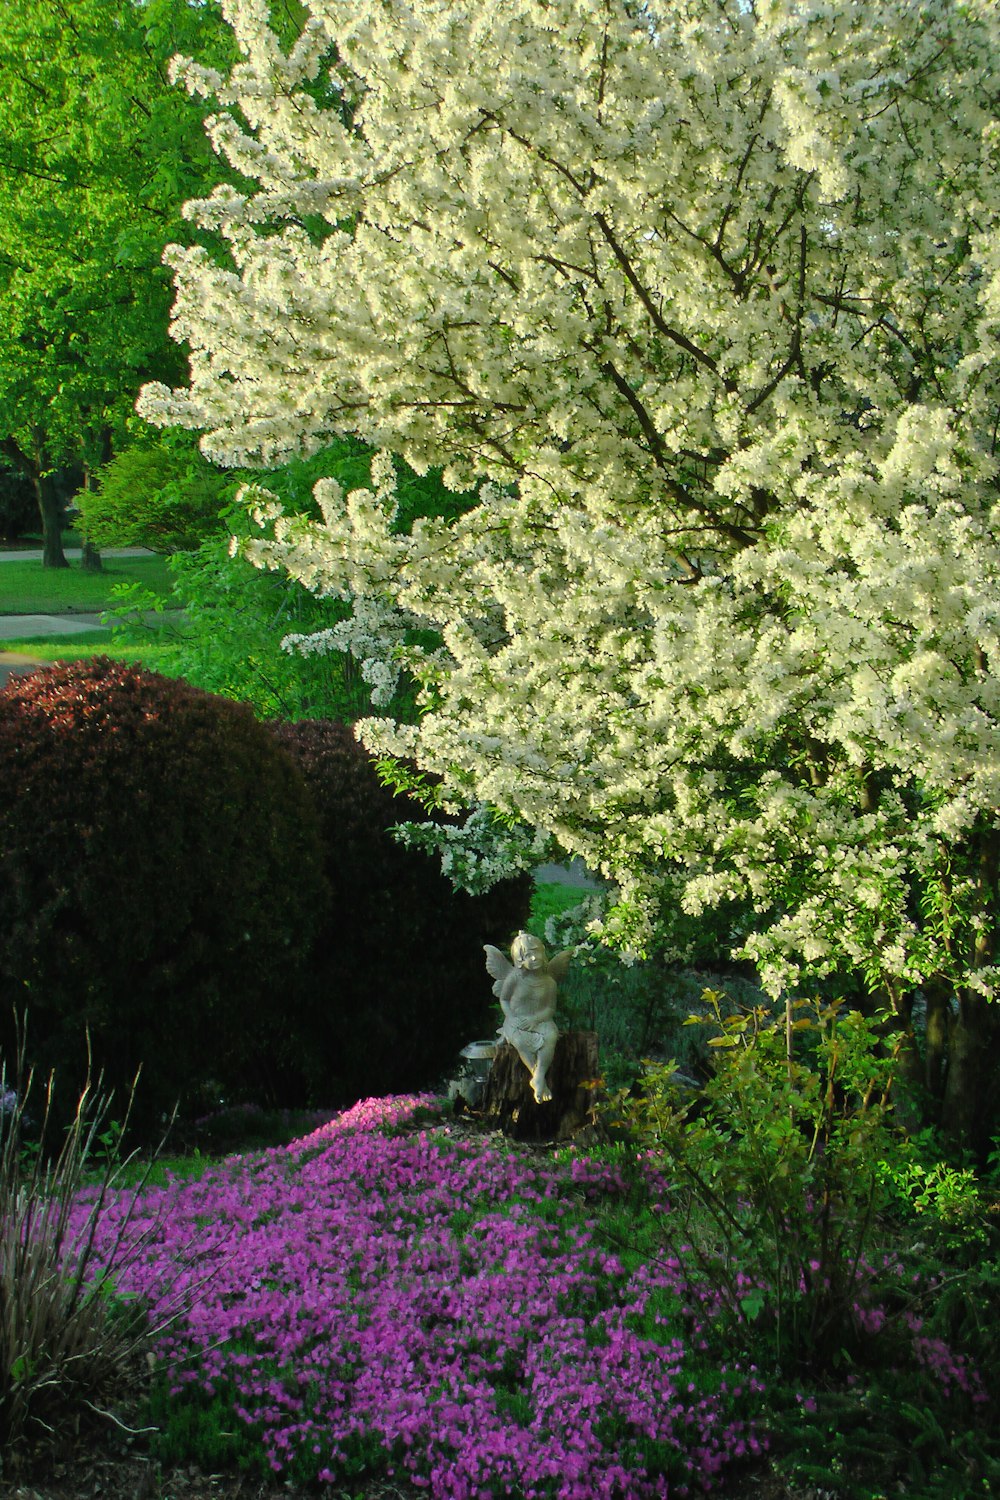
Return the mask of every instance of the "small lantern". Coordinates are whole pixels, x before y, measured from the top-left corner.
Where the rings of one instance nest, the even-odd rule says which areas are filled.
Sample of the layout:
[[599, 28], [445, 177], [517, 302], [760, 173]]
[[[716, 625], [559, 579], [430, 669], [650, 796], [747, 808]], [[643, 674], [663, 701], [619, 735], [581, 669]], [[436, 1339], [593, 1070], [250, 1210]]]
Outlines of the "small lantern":
[[462, 1063], [458, 1077], [454, 1082], [455, 1095], [461, 1095], [470, 1106], [476, 1105], [481, 1098], [498, 1046], [496, 1040], [483, 1040], [470, 1043], [461, 1049]]

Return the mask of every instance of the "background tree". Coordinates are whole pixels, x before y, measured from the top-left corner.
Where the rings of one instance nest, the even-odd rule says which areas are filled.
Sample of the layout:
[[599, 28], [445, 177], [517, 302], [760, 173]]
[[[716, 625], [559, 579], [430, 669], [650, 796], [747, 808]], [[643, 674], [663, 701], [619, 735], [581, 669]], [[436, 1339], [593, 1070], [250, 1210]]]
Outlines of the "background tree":
[[190, 89], [219, 101], [208, 134], [253, 192], [224, 186], [189, 210], [229, 248], [228, 266], [201, 247], [175, 250], [175, 335], [194, 349], [188, 388], [147, 390], [146, 413], [206, 431], [203, 447], [222, 464], [271, 463], [349, 432], [444, 472], [455, 487], [483, 481], [478, 506], [458, 519], [400, 525], [390, 466], [378, 464], [369, 490], [317, 485], [322, 524], [288, 518], [262, 500], [257, 561], [283, 564], [312, 587], [354, 595], [358, 653], [380, 664], [382, 699], [401, 660], [425, 685], [418, 723], [367, 722], [366, 742], [440, 775], [454, 800], [476, 798], [551, 835], [618, 884], [604, 934], [627, 947], [670, 942], [670, 913], [734, 901], [745, 916], [732, 939], [776, 996], [817, 982], [875, 995], [909, 1036], [916, 997], [927, 1005], [927, 1085], [956, 1136], [980, 1143], [997, 1116], [988, 1085], [1000, 1039], [994, 995], [998, 883], [998, 376], [997, 173], [1000, 19], [986, 0], [890, 0], [816, 8], [775, 0], [685, 0], [641, 7], [614, 0], [424, 4], [419, 28], [402, 2], [312, 0], [300, 40], [284, 52], [259, 0], [234, 0], [229, 17], [244, 61], [228, 78], [193, 62], [180, 69]]
[[180, 204], [203, 185], [210, 158], [196, 109], [167, 82], [167, 62], [176, 45], [189, 45], [221, 60], [230, 44], [215, 0], [194, 7], [183, 0], [0, 0], [0, 253], [0, 453], [34, 485], [41, 516], [45, 565], [65, 566], [59, 535], [60, 504], [54, 481], [57, 471], [72, 463], [87, 486], [94, 471], [111, 456], [115, 433], [143, 378], [180, 373], [183, 360], [167, 338], [169, 279], [159, 262], [163, 245], [180, 232]]

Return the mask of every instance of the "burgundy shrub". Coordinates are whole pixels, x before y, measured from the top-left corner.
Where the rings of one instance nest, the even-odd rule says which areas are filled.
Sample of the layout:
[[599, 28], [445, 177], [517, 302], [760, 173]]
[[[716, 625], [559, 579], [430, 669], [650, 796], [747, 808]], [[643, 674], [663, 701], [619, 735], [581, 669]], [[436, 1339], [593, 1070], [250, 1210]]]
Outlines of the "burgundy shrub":
[[247, 707], [133, 666], [101, 658], [49, 667], [11, 682], [0, 694], [0, 1044], [10, 1056], [13, 1011], [27, 1011], [29, 1055], [45, 1068], [55, 1065], [69, 1097], [82, 1071], [88, 1032], [96, 1064], [119, 1092], [142, 1063], [139, 1102], [149, 1120], [179, 1097], [192, 1101], [216, 1087], [228, 1097], [272, 1094], [287, 1045], [286, 996], [296, 990], [326, 904], [321, 853], [309, 792], [298, 769]]
[[454, 890], [433, 856], [403, 847], [388, 832], [398, 822], [427, 820], [420, 804], [381, 785], [373, 761], [347, 726], [324, 720], [270, 726], [278, 743], [293, 757], [312, 791], [331, 901], [329, 917], [317, 941], [306, 998], [296, 1012], [304, 1026], [302, 1057], [311, 1074], [307, 1091], [320, 1103], [335, 1105], [362, 1097], [435, 1085], [464, 1043], [495, 1031], [499, 1017], [484, 962], [483, 943], [506, 944], [527, 918], [531, 886], [528, 876], [505, 881], [480, 897]]

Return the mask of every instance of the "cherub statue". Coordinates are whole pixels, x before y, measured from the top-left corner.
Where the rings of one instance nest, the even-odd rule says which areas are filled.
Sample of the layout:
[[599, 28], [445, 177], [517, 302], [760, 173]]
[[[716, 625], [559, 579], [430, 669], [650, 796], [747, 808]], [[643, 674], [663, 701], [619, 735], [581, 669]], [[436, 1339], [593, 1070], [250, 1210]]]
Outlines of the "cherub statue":
[[546, 1102], [552, 1098], [546, 1076], [553, 1057], [559, 1033], [554, 1020], [557, 982], [564, 977], [572, 956], [572, 950], [565, 950], [547, 961], [544, 946], [538, 938], [523, 931], [518, 933], [511, 946], [511, 962], [494, 945], [484, 945], [487, 971], [494, 978], [493, 993], [498, 999], [505, 1018], [498, 1036], [512, 1045], [531, 1075], [531, 1086], [536, 1103]]

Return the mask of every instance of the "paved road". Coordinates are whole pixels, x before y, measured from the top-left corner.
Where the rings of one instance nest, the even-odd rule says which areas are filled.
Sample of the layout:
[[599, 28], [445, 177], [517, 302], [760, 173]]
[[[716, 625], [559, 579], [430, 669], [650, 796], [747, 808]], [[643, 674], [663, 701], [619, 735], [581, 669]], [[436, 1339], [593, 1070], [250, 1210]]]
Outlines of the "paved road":
[[[17, 562], [34, 561], [41, 561], [44, 555], [40, 549], [10, 549], [2, 548], [0, 552], [0, 564], [7, 561]], [[151, 556], [155, 555], [150, 549], [140, 548], [105, 549], [100, 555], [106, 559]], [[66, 548], [64, 554], [68, 560], [80, 560], [82, 556], [82, 549]]]
[[56, 635], [73, 635], [95, 630], [106, 630], [110, 628], [101, 624], [101, 615], [97, 613], [74, 613], [67, 615], [22, 614], [0, 615], [0, 640], [25, 640]]

